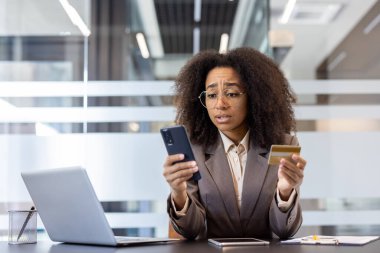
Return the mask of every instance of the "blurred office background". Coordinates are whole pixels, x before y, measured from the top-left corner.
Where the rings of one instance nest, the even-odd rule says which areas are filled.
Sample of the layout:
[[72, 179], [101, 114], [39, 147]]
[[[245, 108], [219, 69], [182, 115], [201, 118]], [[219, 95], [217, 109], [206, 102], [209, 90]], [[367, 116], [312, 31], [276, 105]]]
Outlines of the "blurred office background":
[[132, 0], [0, 0], [0, 235], [6, 236], [8, 223], [7, 210], [29, 208], [32, 204], [19, 172], [80, 165], [86, 168], [111, 225], [118, 235], [167, 236], [168, 220], [166, 213], [166, 200], [169, 189], [162, 175], [162, 164], [166, 153], [159, 134], [159, 128], [173, 124], [175, 109], [172, 105], [173, 81], [182, 65], [196, 52], [207, 49], [225, 50], [243, 46], [253, 47], [267, 54], [278, 62], [299, 98], [295, 108], [299, 136], [303, 156], [309, 160], [301, 194], [304, 211], [304, 223], [298, 234], [380, 235], [380, 166], [378, 160], [380, 135], [380, 1], [370, 0]]

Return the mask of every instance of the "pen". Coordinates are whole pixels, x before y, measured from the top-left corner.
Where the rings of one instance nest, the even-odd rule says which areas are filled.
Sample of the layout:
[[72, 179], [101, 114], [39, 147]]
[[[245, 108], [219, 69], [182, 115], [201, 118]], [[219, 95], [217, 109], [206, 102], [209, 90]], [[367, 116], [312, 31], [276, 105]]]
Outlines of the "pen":
[[329, 236], [322, 236], [315, 235], [311, 236], [302, 238], [301, 243], [302, 244], [323, 244], [338, 245], [339, 243], [339, 242], [336, 238]]
[[18, 242], [23, 233], [30, 219], [33, 214], [33, 211], [36, 209], [34, 208], [36, 207], [32, 206], [24, 222], [17, 238], [17, 240]]

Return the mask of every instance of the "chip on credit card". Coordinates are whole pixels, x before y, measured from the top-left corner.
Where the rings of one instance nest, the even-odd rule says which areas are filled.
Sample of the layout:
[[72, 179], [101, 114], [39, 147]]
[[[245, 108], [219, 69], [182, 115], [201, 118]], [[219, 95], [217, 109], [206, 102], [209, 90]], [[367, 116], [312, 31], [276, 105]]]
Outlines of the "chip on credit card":
[[300, 146], [284, 145], [272, 145], [271, 148], [269, 157], [268, 162], [269, 165], [279, 165], [282, 158], [289, 159], [291, 159], [291, 156], [294, 154], [300, 155], [301, 148]]

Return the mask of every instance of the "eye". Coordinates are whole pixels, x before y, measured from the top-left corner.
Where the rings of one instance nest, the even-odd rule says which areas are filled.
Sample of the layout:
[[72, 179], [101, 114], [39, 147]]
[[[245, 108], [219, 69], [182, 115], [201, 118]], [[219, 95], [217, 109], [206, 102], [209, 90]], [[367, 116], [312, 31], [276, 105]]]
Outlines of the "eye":
[[225, 95], [227, 98], [235, 98], [240, 96], [240, 92], [234, 91], [228, 91], [230, 92], [226, 92]]
[[231, 98], [238, 97], [240, 94], [236, 92], [228, 92], [227, 94], [226, 92], [226, 97]]
[[207, 100], [208, 99], [216, 99], [217, 98], [217, 94], [215, 93], [206, 93]]

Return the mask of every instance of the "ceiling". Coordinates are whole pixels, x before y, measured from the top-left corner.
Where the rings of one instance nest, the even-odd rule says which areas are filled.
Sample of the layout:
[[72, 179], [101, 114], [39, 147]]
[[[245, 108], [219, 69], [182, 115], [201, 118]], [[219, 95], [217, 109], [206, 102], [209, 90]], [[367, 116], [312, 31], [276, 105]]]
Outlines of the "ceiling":
[[361, 20], [378, 0], [298, 0], [295, 5], [310, 4], [320, 5], [321, 10], [323, 5], [327, 6], [330, 4], [338, 4], [342, 7], [331, 20], [326, 20], [323, 23], [323, 18], [316, 18], [317, 14], [312, 15], [306, 22], [307, 13], [296, 15], [290, 18], [288, 24], [283, 24], [279, 22], [287, 1], [283, 0], [271, 0], [271, 30], [286, 30], [291, 31], [294, 35], [294, 45], [282, 63], [281, 67], [289, 79], [312, 79], [316, 78], [316, 71], [318, 67], [333, 51], [345, 38], [355, 26]]
[[[80, 31], [70, 20], [67, 14], [64, 10], [59, 0], [0, 0], [0, 36], [46, 36], [69, 35], [81, 35]], [[90, 16], [90, 0], [69, 0], [69, 2], [75, 9], [86, 24], [89, 24]]]
[[140, 1], [136, 0], [136, 10], [141, 21], [141, 31], [145, 34], [153, 64], [154, 74], [156, 78], [161, 79], [174, 78], [180, 69], [191, 56], [201, 50], [212, 49], [221, 50], [222, 37], [228, 37], [228, 44], [224, 50], [232, 48], [244, 46], [252, 46], [258, 48], [263, 51], [267, 51], [268, 47], [267, 31], [269, 23], [267, 18], [269, 14], [267, 12], [268, 5], [267, 1], [247, 0], [152, 0]]
[[380, 52], [379, 48], [380, 42], [380, 1], [378, 1], [365, 16], [355, 26], [342, 42], [338, 44], [332, 52], [328, 55], [323, 63], [318, 68], [318, 78], [337, 79], [380, 79]]
[[[270, 10], [271, 14], [270, 25], [271, 30], [287, 30], [294, 34], [294, 45], [280, 65], [289, 79], [314, 79], [316, 75], [316, 69], [337, 47], [378, 0], [298, 0], [287, 23], [279, 22], [288, 0], [270, 0]], [[219, 48], [220, 34], [226, 31], [231, 33], [230, 47], [234, 41], [242, 41], [241, 36], [248, 33], [250, 24], [246, 19], [249, 14], [250, 8], [239, 8], [239, 5], [254, 3], [258, 1], [237, 0], [233, 1], [223, 0], [182, 0], [144, 0], [138, 2], [147, 10], [150, 2], [156, 17], [156, 36], [161, 37], [159, 44], [161, 48], [159, 52], [166, 54], [175, 54], [180, 53], [191, 54], [194, 50], [193, 36], [194, 32], [194, 25], [199, 27], [204, 37], [199, 44], [200, 49], [209, 48]], [[67, 15], [58, 1], [46, 0], [0, 0], [0, 36], [14, 36], [81, 35], [79, 29], [71, 23]], [[70, 4], [76, 9], [87, 25], [90, 21], [91, 0], [69, 0]], [[170, 66], [183, 64], [177, 59], [171, 59], [175, 62], [171, 65], [167, 60], [161, 61], [161, 66], [158, 71], [170, 71]], [[194, 14], [195, 2], [200, 2], [202, 23], [194, 22]], [[233, 23], [239, 24], [233, 27]]]
[[193, 53], [193, 28], [197, 26], [200, 30], [201, 38], [199, 48], [201, 50], [212, 48], [219, 48], [220, 40], [221, 33], [230, 33], [235, 16], [237, 6], [239, 1], [216, 1], [214, 0], [200, 1], [200, 22], [194, 21], [194, 11], [196, 1], [190, 0], [181, 1], [175, 0], [155, 0], [154, 4], [157, 16], [157, 20], [161, 35], [163, 47], [165, 54], [184, 54]]
[[[270, 0], [270, 30], [279, 32], [284, 30], [291, 34], [292, 48], [281, 62], [281, 67], [289, 79], [317, 79], [317, 69], [334, 51], [378, 1], [370, 0], [297, 0], [285, 24], [281, 19], [288, 3], [293, 1], [283, 0]], [[193, 38], [194, 40], [193, 27], [197, 25], [193, 18], [195, 0], [176, 1], [172, 0], [154, 0], [160, 35], [162, 40], [164, 55], [187, 53], [194, 51]], [[239, 6], [256, 1], [227, 1], [203, 0], [201, 8], [202, 12], [201, 33], [201, 49], [212, 48], [218, 48], [220, 41], [220, 34], [224, 32], [231, 34], [231, 41], [235, 39], [240, 42], [232, 46], [242, 46], [247, 37], [257, 37], [256, 30], [253, 36], [239, 24], [238, 33], [231, 33], [232, 26], [236, 27], [236, 23], [242, 24], [238, 20], [248, 16], [250, 8], [245, 7], [243, 12], [239, 12]], [[171, 76], [167, 71], [178, 72], [178, 66], [182, 66], [186, 59], [182, 61], [165, 58], [156, 61], [156, 75]], [[257, 7], [258, 1], [250, 7]], [[237, 39], [236, 34], [242, 36]], [[254, 9], [251, 14], [256, 14]], [[141, 15], [144, 19], [147, 15]]]

